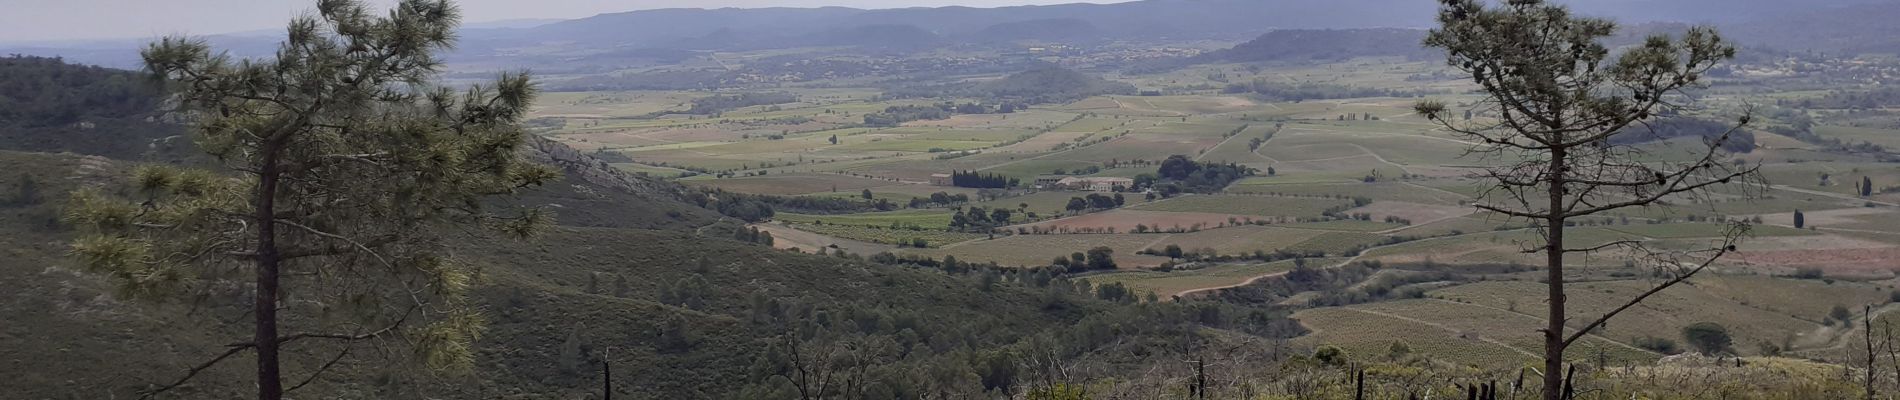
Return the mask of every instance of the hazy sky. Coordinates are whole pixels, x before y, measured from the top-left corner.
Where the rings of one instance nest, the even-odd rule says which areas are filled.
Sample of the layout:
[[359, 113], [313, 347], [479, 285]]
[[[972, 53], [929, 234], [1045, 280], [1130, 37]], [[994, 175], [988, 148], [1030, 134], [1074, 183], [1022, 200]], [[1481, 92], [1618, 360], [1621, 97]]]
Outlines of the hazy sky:
[[[145, 38], [173, 34], [211, 34], [281, 28], [287, 19], [312, 8], [315, 0], [0, 0], [0, 42], [111, 38]], [[957, 5], [979, 7], [1087, 2], [1110, 3], [1127, 0], [459, 0], [467, 22], [536, 18], [575, 18], [610, 12], [677, 7], [796, 7], [841, 6], [864, 8], [886, 8]], [[398, 0], [368, 0], [381, 5], [393, 4]]]

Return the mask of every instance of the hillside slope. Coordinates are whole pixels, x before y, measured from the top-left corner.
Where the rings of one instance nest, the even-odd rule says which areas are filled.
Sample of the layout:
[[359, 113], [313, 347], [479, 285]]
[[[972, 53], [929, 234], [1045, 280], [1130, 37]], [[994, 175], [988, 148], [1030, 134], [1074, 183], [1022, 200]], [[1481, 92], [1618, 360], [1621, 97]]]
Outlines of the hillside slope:
[[[953, 361], [956, 355], [1009, 346], [1036, 333], [1054, 333], [1112, 305], [1013, 285], [983, 290], [975, 277], [822, 256], [790, 254], [727, 238], [738, 225], [671, 197], [665, 184], [633, 181], [617, 187], [590, 183], [605, 176], [578, 172], [562, 183], [530, 192], [518, 201], [552, 206], [561, 212], [560, 225], [544, 236], [524, 241], [461, 236], [455, 254], [482, 267], [484, 285], [474, 294], [491, 320], [472, 375], [443, 377], [388, 371], [386, 356], [364, 346], [307, 390], [321, 397], [400, 398], [423, 394], [439, 398], [572, 398], [599, 391], [598, 364], [612, 347], [617, 386], [637, 398], [729, 398], [753, 383], [776, 389], [755, 365], [784, 330], [811, 322], [840, 337], [864, 337], [896, 344], [908, 355], [887, 360], [898, 367]], [[0, 392], [31, 398], [128, 398], [145, 387], [175, 379], [190, 366], [221, 353], [222, 343], [242, 340], [246, 325], [238, 308], [124, 303], [113, 299], [110, 282], [72, 268], [63, 255], [70, 233], [55, 222], [56, 198], [38, 204], [0, 209], [0, 248], [11, 261], [0, 266], [0, 276], [11, 284], [0, 314], [0, 367], [27, 373], [0, 383]], [[0, 152], [0, 167], [33, 175], [44, 193], [59, 193], [121, 177], [129, 164], [91, 156]], [[183, 398], [237, 398], [249, 387], [247, 360], [239, 357], [204, 372], [175, 394]], [[337, 347], [313, 346], [293, 350], [290, 377], [303, 376], [323, 364]], [[15, 187], [17, 177], [0, 178], [0, 187]]]
[[[616, 394], [638, 398], [783, 398], [795, 388], [784, 376], [798, 367], [832, 369], [862, 385], [853, 390], [889, 397], [904, 393], [964, 397], [1013, 389], [1016, 371], [985, 370], [995, 365], [1015, 365], [1015, 349], [1036, 344], [1065, 359], [1083, 356], [1101, 346], [1150, 346], [1159, 337], [1192, 337], [1195, 325], [1186, 307], [1096, 300], [1086, 284], [930, 261], [923, 267], [872, 262], [857, 256], [791, 254], [742, 239], [743, 223], [715, 212], [722, 195], [624, 172], [560, 143], [534, 137], [523, 150], [529, 159], [560, 167], [566, 178], [507, 201], [556, 210], [556, 228], [528, 241], [492, 238], [457, 230], [443, 232], [454, 244], [454, 256], [482, 268], [474, 297], [490, 321], [471, 373], [437, 375], [408, 364], [404, 337], [390, 337], [346, 349], [333, 343], [301, 342], [285, 351], [287, 385], [328, 370], [293, 395], [318, 398], [582, 398], [599, 392], [601, 362], [614, 362]], [[166, 161], [155, 154], [192, 156], [190, 142], [174, 138], [185, 129], [139, 107], [0, 128], [0, 191], [6, 191], [0, 210], [0, 276], [9, 285], [0, 313], [0, 368], [23, 373], [0, 383], [8, 398], [126, 398], [170, 382], [248, 336], [247, 305], [227, 301], [157, 304], [123, 302], [113, 296], [113, 283], [75, 267], [66, 255], [73, 232], [57, 218], [66, 193], [86, 186], [118, 191], [137, 162]], [[189, 384], [167, 393], [170, 398], [242, 398], [251, 386], [249, 358], [241, 354], [196, 374]], [[824, 348], [866, 364], [801, 366], [784, 357], [790, 349]], [[93, 123], [76, 133], [42, 129], [105, 120], [138, 121], [132, 126]], [[101, 70], [87, 81], [127, 79], [131, 72]], [[37, 100], [56, 110], [69, 110], [88, 101], [53, 102]], [[69, 95], [82, 85], [45, 89], [52, 95]], [[130, 98], [149, 107], [153, 98]], [[44, 67], [81, 69], [54, 62]]]

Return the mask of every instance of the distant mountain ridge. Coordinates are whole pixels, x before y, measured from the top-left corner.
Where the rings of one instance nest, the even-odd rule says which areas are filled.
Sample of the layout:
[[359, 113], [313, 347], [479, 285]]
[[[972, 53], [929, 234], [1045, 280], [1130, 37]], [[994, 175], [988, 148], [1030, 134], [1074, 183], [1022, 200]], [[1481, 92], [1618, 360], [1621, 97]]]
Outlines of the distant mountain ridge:
[[1376, 29], [1296, 29], [1272, 31], [1232, 48], [1208, 53], [1198, 57], [1195, 61], [1208, 62], [1322, 61], [1340, 60], [1358, 57], [1402, 56], [1414, 59], [1419, 59], [1440, 54], [1424, 47], [1422, 43], [1427, 31], [1422, 29], [1380, 28]]
[[[1109, 4], [1086, 3], [988, 8], [958, 7], [867, 9], [841, 7], [783, 8], [656, 9], [603, 14], [564, 21], [528, 20], [465, 26], [457, 53], [450, 58], [510, 56], [520, 48], [542, 48], [564, 56], [634, 50], [746, 50], [812, 46], [859, 46], [876, 49], [916, 49], [942, 45], [1039, 40], [1077, 41], [1248, 40], [1276, 30], [1319, 29], [1427, 28], [1435, 24], [1437, 2], [1422, 0], [1143, 0]], [[1611, 18], [1626, 25], [1665, 22], [1715, 24], [1736, 32], [1737, 39], [1792, 50], [1860, 51], [1886, 49], [1893, 14], [1900, 13], [1900, 0], [1567, 0], [1579, 13]], [[84, 43], [0, 46], [0, 54], [60, 55], [84, 63], [124, 68], [137, 68], [136, 50], [147, 38]], [[233, 49], [235, 55], [268, 55], [276, 41], [273, 36], [211, 35], [216, 47]]]

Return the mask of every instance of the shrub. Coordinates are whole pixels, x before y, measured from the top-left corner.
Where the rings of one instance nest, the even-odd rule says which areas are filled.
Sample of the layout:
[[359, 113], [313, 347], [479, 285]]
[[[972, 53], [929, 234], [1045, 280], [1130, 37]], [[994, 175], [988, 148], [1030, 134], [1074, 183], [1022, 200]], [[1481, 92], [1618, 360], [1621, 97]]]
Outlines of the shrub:
[[1729, 352], [1733, 340], [1725, 326], [1711, 322], [1699, 322], [1685, 327], [1682, 332], [1684, 338], [1688, 344], [1701, 353], [1711, 355]]
[[1349, 357], [1345, 350], [1339, 347], [1331, 345], [1326, 345], [1320, 347], [1315, 350], [1313, 357], [1322, 363], [1335, 366], [1344, 365], [1348, 362]]
[[1681, 349], [1677, 343], [1670, 339], [1651, 337], [1640, 337], [1633, 340], [1632, 344], [1637, 347], [1667, 355], [1675, 355], [1681, 353]]
[[1412, 350], [1408, 344], [1403, 341], [1393, 341], [1388, 348], [1388, 358], [1395, 360], [1401, 359], [1411, 354]]
[[1791, 278], [1800, 279], [1821, 279], [1824, 277], [1824, 273], [1821, 269], [1808, 267], [1809, 268], [1800, 268], [1790, 275]]

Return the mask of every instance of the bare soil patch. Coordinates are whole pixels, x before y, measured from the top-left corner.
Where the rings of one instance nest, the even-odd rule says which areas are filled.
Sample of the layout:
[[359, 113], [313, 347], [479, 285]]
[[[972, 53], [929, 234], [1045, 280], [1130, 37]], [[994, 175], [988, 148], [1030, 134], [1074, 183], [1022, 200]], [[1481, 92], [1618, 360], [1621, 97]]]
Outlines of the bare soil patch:
[[799, 230], [776, 224], [753, 224], [749, 226], [771, 233], [774, 240], [773, 247], [781, 249], [794, 249], [807, 253], [813, 253], [822, 249], [830, 253], [832, 246], [856, 254], [875, 254], [893, 249], [894, 246], [837, 238]]

